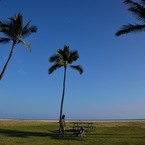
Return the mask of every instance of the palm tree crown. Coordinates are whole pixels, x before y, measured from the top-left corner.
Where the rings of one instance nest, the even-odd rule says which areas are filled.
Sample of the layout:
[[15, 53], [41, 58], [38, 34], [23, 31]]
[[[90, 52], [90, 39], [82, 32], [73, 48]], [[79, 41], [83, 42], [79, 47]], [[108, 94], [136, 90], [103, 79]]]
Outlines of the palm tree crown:
[[[61, 67], [67, 68], [66, 67], [70, 64], [71, 64], [79, 58], [78, 52], [76, 51], [71, 51], [69, 50], [69, 46], [67, 46], [65, 45], [63, 49], [64, 50], [60, 49], [57, 50], [57, 54], [54, 55], [49, 58], [49, 62], [53, 62], [55, 64], [51, 66], [48, 71], [49, 74], [54, 73], [52, 72]], [[70, 67], [76, 70], [81, 74], [83, 73], [83, 70], [81, 66], [79, 65], [70, 65]]]
[[29, 21], [24, 27], [23, 24], [23, 16], [20, 12], [19, 14], [9, 18], [9, 21], [4, 22], [0, 21], [0, 33], [4, 35], [4, 37], [0, 37], [0, 43], [6, 43], [12, 41], [13, 44], [12, 45], [11, 50], [9, 54], [8, 58], [3, 68], [1, 73], [0, 74], [0, 80], [1, 80], [7, 67], [9, 62], [11, 58], [16, 44], [21, 43], [26, 46], [29, 50], [30, 52], [31, 50], [31, 48], [29, 44], [22, 39], [26, 37], [27, 36], [28, 36], [32, 33], [38, 32], [37, 31], [37, 27], [35, 26], [29, 26], [31, 21]]
[[129, 23], [125, 25], [123, 25], [121, 29], [114, 34], [117, 36], [121, 36], [119, 35], [126, 34], [132, 32], [136, 32], [145, 31], [145, 0], [140, 0], [141, 2], [139, 3], [135, 2], [132, 0], [124, 0], [124, 3], [128, 5], [129, 7], [128, 9], [131, 13], [132, 11], [132, 14], [136, 16], [137, 20], [138, 20], [142, 23], [140, 24], [131, 24]]
[[37, 31], [37, 27], [35, 26], [29, 26], [31, 21], [29, 21], [24, 27], [23, 24], [23, 16], [20, 12], [19, 14], [9, 18], [9, 21], [4, 22], [0, 21], [0, 32], [5, 36], [7, 37], [0, 37], [0, 43], [6, 43], [10, 41], [13, 41], [14, 44], [18, 43], [22, 43], [23, 44], [31, 51], [31, 49], [30, 45], [23, 40], [22, 39], [26, 37], [27, 36], [28, 36], [32, 33], [38, 32]]

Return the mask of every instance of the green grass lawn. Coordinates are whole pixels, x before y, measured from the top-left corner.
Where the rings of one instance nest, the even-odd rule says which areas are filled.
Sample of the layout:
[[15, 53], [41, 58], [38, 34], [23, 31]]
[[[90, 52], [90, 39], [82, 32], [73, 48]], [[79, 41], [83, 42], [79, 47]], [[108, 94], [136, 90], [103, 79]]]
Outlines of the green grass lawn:
[[145, 145], [145, 121], [98, 121], [94, 123], [94, 127], [93, 129], [89, 128], [85, 128], [86, 133], [86, 137], [75, 137], [73, 134], [72, 129], [73, 123], [69, 122], [66, 123], [67, 127], [64, 136], [59, 136], [57, 131], [58, 127], [58, 123], [56, 122], [37, 121], [19, 120], [0, 120], [0, 145]]

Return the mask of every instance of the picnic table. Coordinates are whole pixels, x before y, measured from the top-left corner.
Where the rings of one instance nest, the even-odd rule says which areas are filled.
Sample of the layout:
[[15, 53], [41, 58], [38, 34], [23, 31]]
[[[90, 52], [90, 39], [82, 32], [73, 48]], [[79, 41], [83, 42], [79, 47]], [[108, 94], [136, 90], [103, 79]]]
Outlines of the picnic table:
[[73, 130], [79, 130], [81, 128], [79, 127], [89, 128], [93, 128], [94, 126], [93, 127], [93, 122], [73, 122]]

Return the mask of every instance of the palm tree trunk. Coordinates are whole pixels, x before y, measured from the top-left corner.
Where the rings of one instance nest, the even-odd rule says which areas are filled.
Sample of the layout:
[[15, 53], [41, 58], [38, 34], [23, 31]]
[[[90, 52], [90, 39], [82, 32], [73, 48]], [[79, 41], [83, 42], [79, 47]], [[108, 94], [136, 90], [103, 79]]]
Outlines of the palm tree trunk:
[[[61, 120], [63, 109], [63, 105], [65, 92], [65, 88], [66, 76], [66, 67], [64, 67], [64, 74], [63, 85], [63, 89], [61, 103], [60, 110], [59, 123]], [[60, 124], [59, 126], [59, 131], [60, 129]]]
[[1, 80], [7, 67], [13, 53], [15, 46], [16, 42], [13, 42], [13, 43], [10, 53], [6, 62], [0, 75], [0, 80]]

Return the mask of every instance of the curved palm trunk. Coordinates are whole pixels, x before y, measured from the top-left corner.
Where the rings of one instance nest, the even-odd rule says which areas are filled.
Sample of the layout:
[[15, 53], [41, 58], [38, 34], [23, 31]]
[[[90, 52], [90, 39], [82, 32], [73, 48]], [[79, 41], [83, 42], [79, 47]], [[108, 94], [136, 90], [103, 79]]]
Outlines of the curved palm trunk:
[[[66, 76], [66, 67], [64, 67], [64, 74], [63, 85], [63, 89], [61, 103], [60, 110], [59, 123], [61, 120], [63, 109], [63, 105], [65, 92], [65, 88]], [[60, 130], [60, 124], [59, 126], [59, 132]]]
[[13, 53], [15, 46], [16, 42], [13, 42], [13, 43], [10, 53], [6, 62], [0, 75], [0, 80], [1, 80], [7, 67]]

